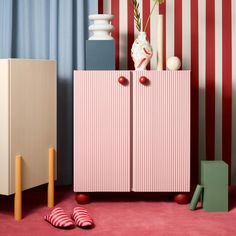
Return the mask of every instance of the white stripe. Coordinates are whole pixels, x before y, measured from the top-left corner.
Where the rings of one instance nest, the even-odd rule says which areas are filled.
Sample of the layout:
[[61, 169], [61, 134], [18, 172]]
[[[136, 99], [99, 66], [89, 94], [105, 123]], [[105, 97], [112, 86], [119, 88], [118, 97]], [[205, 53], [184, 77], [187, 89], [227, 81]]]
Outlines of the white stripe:
[[206, 4], [205, 0], [199, 0], [198, 3], [198, 27], [199, 33], [198, 37], [199, 49], [199, 98], [199, 160], [203, 160], [206, 159], [205, 132], [205, 80], [206, 74], [205, 76], [206, 67], [205, 62], [206, 64]]
[[119, 66], [121, 70], [123, 70], [127, 69], [127, 53], [128, 43], [127, 38], [128, 24], [127, 7], [128, 9], [127, 0], [120, 0], [119, 3], [120, 14], [119, 17]]
[[106, 14], [111, 14], [111, 0], [103, 0], [103, 13]]
[[222, 158], [222, 0], [215, 0], [215, 159], [217, 160], [221, 160]]
[[236, 1], [234, 0], [232, 0], [232, 158], [233, 156], [232, 160], [231, 165], [232, 184], [236, 184]]
[[190, 0], [185, 0], [183, 4], [182, 5], [182, 46], [182, 69], [186, 69], [184, 70], [190, 69], [191, 57], [191, 48], [190, 50], [191, 44], [191, 33], [190, 28], [191, 30], [190, 21], [191, 23], [190, 14]]
[[172, 56], [174, 56], [174, 0], [169, 0], [167, 1], [166, 2], [166, 59], [167, 59]]
[[[152, 70], [156, 70], [157, 66], [157, 18], [158, 20], [159, 9], [157, 5], [154, 10], [152, 16], [151, 14], [150, 25], [150, 42], [152, 46], [153, 50], [153, 55], [151, 61], [151, 68]], [[154, 1], [152, 0], [150, 0], [150, 8], [151, 10], [154, 4]]]

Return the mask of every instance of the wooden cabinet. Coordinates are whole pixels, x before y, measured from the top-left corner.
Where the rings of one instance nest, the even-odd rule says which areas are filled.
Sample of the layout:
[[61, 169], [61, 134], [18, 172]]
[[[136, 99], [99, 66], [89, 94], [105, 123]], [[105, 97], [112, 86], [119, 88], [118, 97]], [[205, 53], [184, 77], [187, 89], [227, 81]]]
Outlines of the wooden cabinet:
[[23, 190], [43, 184], [48, 182], [48, 149], [51, 147], [56, 147], [56, 62], [47, 60], [34, 60], [12, 59], [1, 59], [0, 62], [0, 194], [8, 195], [14, 193], [15, 189], [15, 157], [19, 154], [23, 156]]
[[75, 71], [74, 80], [74, 192], [125, 191], [149, 192], [153, 191], [160, 192], [190, 191], [190, 71], [161, 71]]

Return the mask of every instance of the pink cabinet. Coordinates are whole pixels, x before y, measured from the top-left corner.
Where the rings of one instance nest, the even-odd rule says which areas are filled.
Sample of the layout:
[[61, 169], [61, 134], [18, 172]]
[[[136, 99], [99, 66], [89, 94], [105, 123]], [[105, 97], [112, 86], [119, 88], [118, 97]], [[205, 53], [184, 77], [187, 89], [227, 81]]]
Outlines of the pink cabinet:
[[[133, 156], [132, 160], [133, 172], [133, 191], [155, 191], [159, 192], [178, 191], [189, 191], [190, 183], [190, 71], [184, 71], [173, 72], [169, 71], [162, 72], [152, 71], [137, 71], [133, 73], [133, 117], [132, 121], [133, 131]], [[142, 76], [148, 79], [146, 83], [142, 84]]]
[[160, 72], [154, 71], [75, 71], [74, 78], [74, 192], [129, 191], [174, 191], [190, 191], [190, 71], [164, 71]]
[[[130, 191], [130, 99], [130, 73], [127, 71], [75, 71], [74, 78], [74, 191], [78, 192], [111, 191]], [[120, 83], [118, 80], [121, 75], [124, 80], [124, 84]]]

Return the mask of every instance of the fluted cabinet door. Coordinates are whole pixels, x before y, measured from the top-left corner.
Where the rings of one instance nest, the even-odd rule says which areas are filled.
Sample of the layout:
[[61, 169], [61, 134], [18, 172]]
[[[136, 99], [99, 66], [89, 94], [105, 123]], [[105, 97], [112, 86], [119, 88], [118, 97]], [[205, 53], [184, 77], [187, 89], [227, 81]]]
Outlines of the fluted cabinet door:
[[[164, 71], [160, 72], [154, 71], [137, 71], [133, 73], [133, 185], [132, 187], [133, 191], [155, 191], [159, 192], [178, 191], [190, 191], [190, 71]], [[142, 76], [146, 77], [147, 81], [143, 78], [139, 81]]]
[[[74, 76], [74, 192], [119, 191], [130, 191], [130, 72], [126, 71], [75, 71]], [[118, 81], [122, 75], [122, 78]]]

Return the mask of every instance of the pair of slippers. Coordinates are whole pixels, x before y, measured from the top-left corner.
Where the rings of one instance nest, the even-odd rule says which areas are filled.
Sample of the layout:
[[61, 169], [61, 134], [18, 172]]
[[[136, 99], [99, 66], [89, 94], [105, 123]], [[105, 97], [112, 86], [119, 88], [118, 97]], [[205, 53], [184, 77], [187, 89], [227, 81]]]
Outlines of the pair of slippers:
[[52, 224], [54, 226], [60, 228], [70, 228], [75, 226], [75, 225], [82, 228], [89, 228], [93, 226], [93, 221], [91, 217], [89, 215], [87, 211], [87, 210], [82, 207], [75, 207], [71, 216], [71, 217], [68, 216], [62, 208], [58, 207], [56, 208], [54, 208], [50, 214], [45, 216], [44, 219], [48, 222]]

